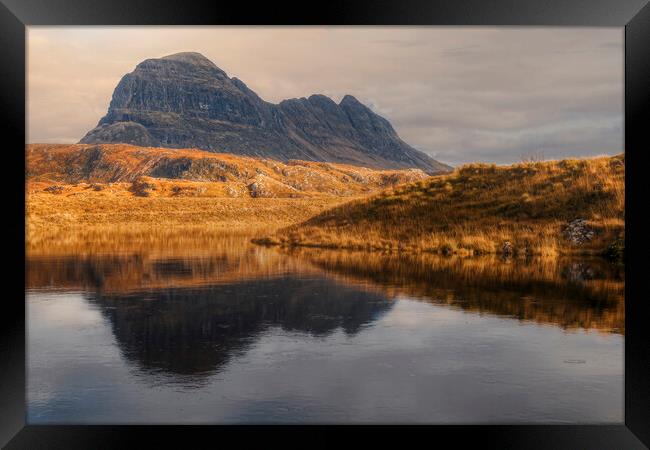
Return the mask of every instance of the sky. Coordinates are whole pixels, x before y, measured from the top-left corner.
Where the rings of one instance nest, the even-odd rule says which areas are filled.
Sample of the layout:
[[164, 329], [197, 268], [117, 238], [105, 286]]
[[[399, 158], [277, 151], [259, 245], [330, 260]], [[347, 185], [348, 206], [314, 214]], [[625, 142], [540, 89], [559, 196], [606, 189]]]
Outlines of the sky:
[[122, 76], [132, 71], [140, 61], [184, 51], [200, 52], [231, 76], [241, 79], [264, 100], [273, 102], [320, 93], [339, 101], [346, 94], [350, 94], [390, 121], [404, 142], [451, 166], [476, 161], [506, 164], [528, 159], [551, 159], [621, 153], [623, 149], [623, 97], [624, 91], [623, 28], [509, 27], [68, 27], [27, 27], [27, 142], [75, 143], [105, 115], [113, 92]]

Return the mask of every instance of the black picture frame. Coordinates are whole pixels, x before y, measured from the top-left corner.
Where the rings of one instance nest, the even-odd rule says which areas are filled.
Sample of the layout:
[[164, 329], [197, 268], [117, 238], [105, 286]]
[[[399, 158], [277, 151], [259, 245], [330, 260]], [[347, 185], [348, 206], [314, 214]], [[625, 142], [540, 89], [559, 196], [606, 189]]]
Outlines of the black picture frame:
[[27, 448], [112, 448], [127, 447], [137, 440], [144, 439], [147, 447], [205, 439], [215, 445], [235, 437], [242, 443], [263, 433], [265, 440], [291, 428], [291, 441], [305, 445], [336, 442], [333, 433], [348, 427], [251, 427], [215, 426], [37, 426], [25, 424], [25, 337], [24, 268], [10, 262], [25, 257], [25, 197], [24, 181], [25, 110], [25, 31], [29, 25], [299, 25], [481, 25], [608, 26], [625, 28], [626, 267], [625, 398], [625, 423], [620, 425], [428, 426], [406, 427], [360, 427], [370, 435], [388, 445], [392, 438], [403, 445], [403, 436], [438, 444], [443, 438], [457, 447], [472, 441], [493, 448], [560, 449], [633, 449], [650, 447], [650, 341], [645, 320], [648, 316], [648, 302], [643, 294], [644, 258], [648, 246], [644, 233], [649, 227], [644, 212], [646, 190], [644, 153], [650, 150], [645, 139], [650, 107], [650, 9], [646, 0], [397, 0], [333, 1], [296, 4], [272, 2], [261, 3], [160, 0], [0, 0], [0, 122], [3, 132], [3, 162], [8, 179], [4, 185], [4, 203], [9, 208], [2, 222], [7, 232], [3, 247], [10, 252], [4, 262], [16, 270], [15, 276], [7, 277], [3, 306], [0, 322], [0, 444], [8, 449]]

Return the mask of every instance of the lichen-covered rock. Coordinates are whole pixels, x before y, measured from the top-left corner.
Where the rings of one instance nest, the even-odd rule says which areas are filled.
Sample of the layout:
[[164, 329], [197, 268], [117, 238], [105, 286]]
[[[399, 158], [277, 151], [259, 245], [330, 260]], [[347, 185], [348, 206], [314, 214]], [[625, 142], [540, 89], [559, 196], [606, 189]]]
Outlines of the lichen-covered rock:
[[226, 189], [226, 194], [230, 197], [235, 197], [233, 198], [240, 197], [244, 194], [244, 193], [237, 189], [231, 186], [228, 186]]
[[308, 98], [292, 99], [275, 104], [264, 101], [240, 80], [231, 77], [202, 55], [190, 52], [171, 55], [157, 59], [147, 59], [136, 66], [135, 70], [122, 78], [115, 90], [106, 116], [81, 139], [80, 143], [125, 143], [143, 146], [175, 148], [196, 148], [211, 151], [270, 158], [282, 161], [294, 159], [338, 162], [376, 168], [419, 168], [430, 174], [448, 171], [450, 167], [436, 161], [402, 141], [388, 121], [376, 114], [352, 96], [346, 95], [339, 104], [324, 95], [313, 95]]
[[247, 185], [249, 192], [250, 196], [254, 198], [268, 198], [275, 197], [278, 192], [283, 190], [277, 186], [282, 184], [277, 182], [262, 174], [258, 174], [251, 183]]
[[567, 223], [562, 231], [564, 238], [574, 245], [580, 245], [592, 240], [595, 235], [595, 231], [590, 227], [585, 219], [577, 218]]
[[503, 255], [507, 255], [508, 256], [513, 254], [514, 252], [514, 248], [513, 244], [509, 241], [504, 241], [501, 247], [501, 251]]
[[154, 189], [154, 185], [141, 178], [137, 178], [139, 179], [134, 180], [131, 185], [130, 190], [134, 195], [141, 197], [147, 197], [151, 194], [151, 190]]
[[56, 185], [52, 185], [45, 188], [44, 191], [47, 192], [54, 194], [59, 194], [63, 192], [64, 188], [61, 186]]

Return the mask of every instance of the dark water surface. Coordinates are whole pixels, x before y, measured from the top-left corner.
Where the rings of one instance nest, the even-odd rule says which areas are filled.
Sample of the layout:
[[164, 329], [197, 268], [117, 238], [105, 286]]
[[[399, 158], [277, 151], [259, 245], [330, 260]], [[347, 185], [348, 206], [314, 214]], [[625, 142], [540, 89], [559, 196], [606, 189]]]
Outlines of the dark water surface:
[[619, 423], [623, 421], [624, 273], [600, 260], [503, 260], [496, 258], [405, 257], [319, 250], [284, 251], [249, 245], [248, 239], [231, 237], [201, 250], [84, 252], [68, 255], [30, 256], [27, 263], [28, 365], [28, 423], [366, 423]]

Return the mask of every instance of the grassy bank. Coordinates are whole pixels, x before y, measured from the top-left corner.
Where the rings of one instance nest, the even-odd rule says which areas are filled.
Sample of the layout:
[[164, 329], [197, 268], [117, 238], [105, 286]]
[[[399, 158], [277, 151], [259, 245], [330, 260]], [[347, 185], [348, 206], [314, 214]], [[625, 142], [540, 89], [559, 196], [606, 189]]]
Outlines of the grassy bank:
[[186, 238], [195, 238], [236, 232], [246, 234], [269, 233], [309, 217], [343, 202], [345, 198], [329, 197], [300, 199], [252, 198], [166, 197], [143, 198], [125, 194], [87, 190], [77, 195], [55, 195], [43, 191], [28, 193], [26, 207], [26, 246], [29, 253], [46, 249], [53, 251], [55, 247], [71, 249], [91, 246], [95, 248], [107, 248], [119, 241], [132, 242], [181, 242]]
[[[523, 163], [507, 166], [472, 164], [461, 167], [452, 173], [398, 186], [367, 198], [352, 201], [323, 212], [301, 223], [287, 227], [255, 242], [275, 245], [454, 254], [491, 254], [495, 253], [532, 254], [551, 256], [563, 254], [601, 254], [624, 232], [624, 155], [589, 159]], [[575, 219], [585, 219], [567, 227]]]

